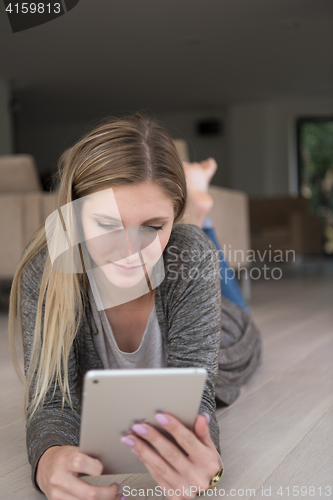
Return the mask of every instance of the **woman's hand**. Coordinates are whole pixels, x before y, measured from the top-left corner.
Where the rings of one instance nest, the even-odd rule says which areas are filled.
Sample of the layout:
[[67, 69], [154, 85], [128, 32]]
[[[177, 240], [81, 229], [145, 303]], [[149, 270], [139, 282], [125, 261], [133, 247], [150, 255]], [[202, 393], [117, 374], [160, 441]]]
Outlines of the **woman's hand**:
[[[165, 488], [162, 493], [170, 500], [179, 500], [183, 498], [194, 498], [196, 494], [207, 489], [213, 476], [216, 475], [222, 465], [221, 459], [211, 438], [208, 425], [209, 414], [197, 415], [194, 427], [194, 433], [185, 427], [181, 422], [171, 415], [158, 413], [156, 419], [173, 437], [181, 448], [188, 454], [187, 456], [174, 444], [152, 426], [146, 423], [136, 424], [132, 427], [133, 432], [120, 440], [130, 446], [132, 450], [145, 465], [160, 487]], [[159, 453], [154, 450], [147, 442], [151, 444]]]
[[78, 447], [70, 446], [54, 446], [47, 449], [41, 457], [38, 464], [36, 476], [37, 484], [49, 500], [119, 500], [121, 496], [118, 492], [118, 485], [114, 482], [110, 487], [93, 486], [78, 478], [79, 474], [84, 474], [96, 477], [102, 475], [103, 466], [100, 461], [80, 452]]

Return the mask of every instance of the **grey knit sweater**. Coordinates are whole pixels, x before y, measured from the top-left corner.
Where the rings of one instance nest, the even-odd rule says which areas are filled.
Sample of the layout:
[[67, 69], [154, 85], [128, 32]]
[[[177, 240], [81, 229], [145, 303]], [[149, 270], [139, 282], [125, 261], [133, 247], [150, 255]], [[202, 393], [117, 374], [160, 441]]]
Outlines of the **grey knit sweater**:
[[[240, 308], [221, 296], [218, 253], [213, 243], [198, 227], [190, 225], [175, 225], [163, 254], [165, 270], [165, 279], [155, 290], [155, 304], [158, 321], [166, 343], [167, 353], [167, 367], [205, 367], [208, 375], [199, 411], [210, 413], [210, 433], [216, 447], [220, 453], [219, 430], [215, 414], [215, 397], [229, 404], [237, 397], [240, 385], [249, 378], [259, 363], [260, 355], [260, 334], [249, 316]], [[43, 405], [26, 424], [26, 436], [28, 457], [32, 467], [32, 479], [35, 485], [35, 475], [39, 459], [45, 450], [54, 445], [71, 445], [78, 446], [80, 426], [81, 394], [84, 374], [91, 369], [102, 369], [103, 365], [94, 347], [92, 334], [97, 333], [92, 318], [87, 292], [85, 312], [70, 352], [68, 365], [69, 385], [75, 413], [66, 403], [62, 410], [62, 397], [59, 387], [50, 389]], [[25, 369], [26, 373], [30, 360], [40, 284], [47, 253], [46, 247], [30, 263], [23, 272], [21, 295], [21, 313]], [[222, 315], [225, 319], [222, 325]]]

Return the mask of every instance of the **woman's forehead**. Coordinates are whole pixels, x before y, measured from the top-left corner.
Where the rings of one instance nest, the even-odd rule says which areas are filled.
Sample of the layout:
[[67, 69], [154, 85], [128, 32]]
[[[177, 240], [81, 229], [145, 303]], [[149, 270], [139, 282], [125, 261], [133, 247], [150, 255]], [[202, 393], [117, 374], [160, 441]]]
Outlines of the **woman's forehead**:
[[144, 183], [120, 186], [99, 190], [84, 198], [85, 211], [86, 213], [109, 217], [126, 218], [135, 216], [151, 218], [160, 217], [168, 218], [173, 211], [173, 204], [171, 199], [167, 197], [160, 187], [155, 183], [151, 182], [149, 183]]

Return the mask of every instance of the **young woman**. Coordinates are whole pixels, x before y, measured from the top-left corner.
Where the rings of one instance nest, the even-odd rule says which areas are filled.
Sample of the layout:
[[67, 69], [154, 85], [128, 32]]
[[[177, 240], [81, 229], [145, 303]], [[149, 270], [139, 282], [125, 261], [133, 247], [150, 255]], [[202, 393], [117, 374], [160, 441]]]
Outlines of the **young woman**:
[[[107, 121], [89, 133], [63, 154], [60, 164], [59, 213], [73, 203], [80, 203], [80, 209], [75, 216], [82, 237], [77, 242], [77, 272], [60, 272], [51, 253], [45, 225], [36, 232], [26, 249], [12, 284], [9, 318], [11, 340], [17, 323], [23, 338], [25, 372], [27, 379], [27, 446], [34, 484], [51, 500], [113, 499], [121, 497], [116, 484], [106, 487], [92, 486], [79, 479], [79, 474], [98, 476], [102, 473], [102, 463], [79, 452], [78, 445], [82, 383], [85, 372], [90, 369], [137, 367], [174, 367], [201, 366], [206, 368], [208, 376], [193, 433], [171, 415], [157, 414], [156, 418], [179, 444], [186, 454], [148, 424], [134, 425], [131, 433], [123, 440], [145, 465], [158, 484], [169, 489], [196, 487], [206, 489], [221, 470], [219, 431], [214, 409], [216, 396], [227, 404], [237, 397], [239, 387], [254, 371], [260, 358], [260, 336], [247, 313], [227, 299], [222, 300], [219, 275], [220, 265], [215, 245], [196, 225], [176, 224], [185, 212], [187, 195], [186, 176], [174, 144], [165, 130], [156, 122], [138, 115]], [[145, 262], [132, 249], [138, 234], [144, 239], [158, 243], [158, 251], [153, 256], [143, 252]], [[96, 300], [96, 288], [101, 273], [111, 283], [100, 305]], [[153, 287], [153, 271], [160, 251], [165, 277]], [[111, 233], [123, 235], [120, 247], [115, 246]], [[226, 329], [222, 325], [222, 312], [227, 314]], [[117, 290], [128, 299], [117, 301]]]

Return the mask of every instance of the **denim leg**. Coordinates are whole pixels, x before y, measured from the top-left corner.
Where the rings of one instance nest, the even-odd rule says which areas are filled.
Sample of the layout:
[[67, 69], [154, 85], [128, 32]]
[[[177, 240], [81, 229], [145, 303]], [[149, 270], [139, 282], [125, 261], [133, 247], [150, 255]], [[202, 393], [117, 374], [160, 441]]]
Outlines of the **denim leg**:
[[250, 313], [243, 297], [239, 286], [236, 278], [232, 269], [229, 265], [224, 255], [210, 220], [206, 220], [204, 225], [203, 230], [208, 237], [212, 240], [216, 247], [219, 251], [220, 255], [220, 265], [221, 287], [221, 292], [223, 296], [224, 296], [237, 305], [243, 308], [246, 312]]

